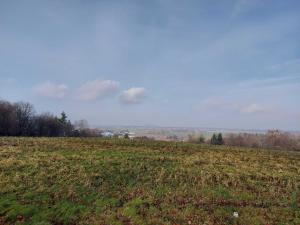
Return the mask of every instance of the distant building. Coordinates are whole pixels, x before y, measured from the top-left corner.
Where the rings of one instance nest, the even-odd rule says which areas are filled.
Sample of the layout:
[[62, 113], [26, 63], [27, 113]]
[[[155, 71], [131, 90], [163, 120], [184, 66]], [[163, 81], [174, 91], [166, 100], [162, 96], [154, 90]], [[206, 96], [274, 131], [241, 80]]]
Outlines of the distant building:
[[134, 139], [135, 137], [135, 133], [131, 132], [130, 133], [129, 131], [128, 136], [130, 139]]
[[114, 133], [110, 131], [104, 131], [100, 134], [104, 137], [113, 137], [114, 135]]
[[125, 138], [123, 137], [127, 136], [131, 139], [135, 138], [135, 133], [131, 132], [130, 132], [127, 130], [116, 131], [106, 130], [102, 130], [104, 131], [99, 131], [101, 132], [100, 136], [109, 138], [113, 137], [118, 138]]
[[131, 139], [135, 138], [135, 133], [131, 132], [130, 132], [127, 130], [123, 130], [115, 134], [116, 136], [120, 138], [125, 138], [123, 137], [129, 136], [127, 137]]

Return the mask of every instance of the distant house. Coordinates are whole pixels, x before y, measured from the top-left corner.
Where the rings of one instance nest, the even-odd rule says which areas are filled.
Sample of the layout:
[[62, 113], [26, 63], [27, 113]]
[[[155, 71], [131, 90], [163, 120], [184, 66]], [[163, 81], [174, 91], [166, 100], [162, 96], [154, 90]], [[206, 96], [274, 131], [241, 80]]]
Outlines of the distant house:
[[104, 131], [100, 134], [104, 137], [113, 137], [114, 135], [114, 133], [110, 131]]
[[128, 132], [128, 136], [130, 139], [134, 139], [135, 137], [135, 133], [131, 132]]
[[123, 137], [127, 136], [131, 139], [135, 138], [135, 133], [131, 132], [127, 131], [129, 130], [124, 130], [119, 132], [118, 131], [117, 136], [120, 138], [125, 138]]
[[130, 132], [127, 130], [122, 130], [118, 132], [116, 132], [109, 130], [103, 130], [105, 131], [101, 131], [101, 136], [103, 137], [112, 138], [110, 137], [123, 138], [126, 136], [127, 136], [131, 139], [135, 138], [135, 133]]

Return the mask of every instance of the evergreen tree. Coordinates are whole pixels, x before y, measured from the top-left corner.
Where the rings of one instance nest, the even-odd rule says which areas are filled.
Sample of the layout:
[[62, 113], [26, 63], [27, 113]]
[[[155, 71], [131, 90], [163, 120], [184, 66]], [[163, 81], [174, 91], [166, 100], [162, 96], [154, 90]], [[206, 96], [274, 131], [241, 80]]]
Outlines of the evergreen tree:
[[67, 124], [67, 116], [65, 112], [63, 111], [61, 114], [61, 118], [59, 118], [59, 121], [63, 124]]
[[215, 145], [216, 143], [217, 145], [217, 137], [215, 133], [214, 133], [211, 139], [211, 144]]
[[217, 139], [217, 143], [218, 145], [222, 145], [223, 144], [223, 140], [222, 133], [219, 133]]
[[222, 145], [224, 143], [223, 140], [222, 133], [219, 133], [218, 135], [214, 133], [211, 139], [211, 144], [216, 145]]

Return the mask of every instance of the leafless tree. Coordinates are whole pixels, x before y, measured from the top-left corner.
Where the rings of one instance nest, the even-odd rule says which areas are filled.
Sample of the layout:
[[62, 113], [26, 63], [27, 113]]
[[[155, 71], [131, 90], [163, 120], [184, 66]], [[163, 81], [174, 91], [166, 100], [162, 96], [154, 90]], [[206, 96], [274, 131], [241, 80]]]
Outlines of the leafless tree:
[[16, 135], [17, 122], [16, 119], [16, 112], [14, 106], [10, 103], [6, 101], [0, 101], [0, 135], [3, 136], [9, 136]]
[[20, 102], [19, 102], [14, 104], [15, 109], [16, 113], [16, 118], [17, 126], [16, 135], [21, 136], [30, 136], [31, 134], [32, 129], [33, 125], [33, 118], [35, 113], [33, 105], [31, 105], [30, 103]]

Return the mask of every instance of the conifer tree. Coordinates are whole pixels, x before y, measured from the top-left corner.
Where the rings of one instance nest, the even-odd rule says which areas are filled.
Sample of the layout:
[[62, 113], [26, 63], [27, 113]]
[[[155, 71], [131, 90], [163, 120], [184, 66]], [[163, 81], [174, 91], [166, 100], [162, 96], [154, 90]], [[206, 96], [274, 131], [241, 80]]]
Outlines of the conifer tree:
[[217, 143], [218, 145], [222, 145], [223, 144], [223, 140], [222, 133], [219, 133], [217, 139]]
[[63, 124], [67, 124], [67, 116], [65, 112], [63, 111], [61, 114], [61, 118], [59, 118], [59, 121]]
[[211, 144], [215, 145], [217, 141], [217, 138], [215, 133], [214, 133], [211, 139]]

